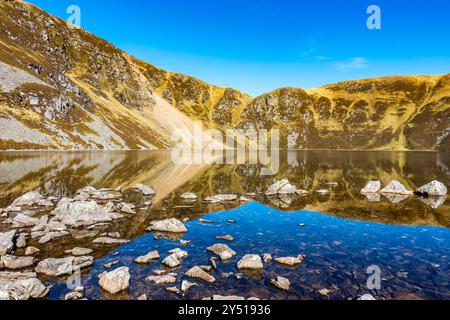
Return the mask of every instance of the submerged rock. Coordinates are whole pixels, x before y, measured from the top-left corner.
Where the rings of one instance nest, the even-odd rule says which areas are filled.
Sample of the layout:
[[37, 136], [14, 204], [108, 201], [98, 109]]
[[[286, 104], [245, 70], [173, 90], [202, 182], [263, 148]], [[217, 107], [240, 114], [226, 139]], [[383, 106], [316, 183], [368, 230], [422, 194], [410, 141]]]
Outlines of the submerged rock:
[[211, 267], [216, 270], [218, 269], [216, 261], [218, 259], [215, 257], [211, 257], [209, 260]]
[[192, 278], [196, 278], [204, 281], [208, 283], [213, 283], [217, 280], [214, 277], [203, 270], [199, 267], [197, 265], [186, 272], [185, 275]]
[[68, 301], [75, 300], [79, 300], [83, 298], [83, 294], [81, 292], [73, 291], [75, 292], [71, 292], [65, 295], [64, 300]]
[[170, 251], [169, 250], [170, 255], [165, 258], [161, 263], [171, 268], [174, 268], [180, 265], [182, 260], [186, 257], [187, 257], [188, 253], [178, 248]]
[[164, 285], [173, 284], [175, 283], [177, 279], [177, 275], [174, 273], [169, 273], [171, 274], [163, 275], [150, 276], [145, 279], [147, 281], [152, 282], [157, 285]]
[[325, 289], [321, 289], [317, 292], [321, 295], [324, 296], [328, 296], [331, 292], [329, 289], [323, 288]]
[[70, 234], [69, 232], [65, 231], [53, 231], [45, 234], [39, 241], [40, 244], [44, 244], [49, 242], [54, 239], [62, 237]]
[[439, 197], [446, 196], [447, 194], [447, 190], [446, 186], [442, 183], [438, 181], [433, 181], [419, 188], [415, 191], [415, 194], [422, 196], [433, 197]]
[[60, 201], [54, 211], [55, 217], [65, 225], [75, 226], [86, 225], [90, 225], [103, 222], [109, 222], [113, 220], [108, 213], [104, 208], [100, 206], [94, 201], [76, 201], [72, 202], [66, 198]]
[[96, 238], [92, 243], [95, 244], [112, 245], [125, 244], [131, 242], [128, 240], [120, 239], [108, 237], [103, 236], [103, 237]]
[[304, 259], [305, 258], [301, 255], [300, 255], [296, 257], [283, 257], [275, 258], [275, 261], [281, 264], [287, 265], [290, 266], [295, 266], [302, 263]]
[[381, 189], [381, 182], [379, 181], [369, 181], [366, 185], [361, 191], [362, 194], [370, 194], [379, 193]]
[[158, 251], [154, 250], [156, 251], [152, 251], [143, 256], [141, 256], [135, 259], [135, 262], [141, 264], [147, 264], [149, 261], [154, 260], [159, 260], [160, 258]]
[[122, 267], [109, 272], [107, 272], [102, 275], [99, 280], [99, 284], [103, 289], [112, 294], [115, 294], [127, 290], [129, 286], [130, 277], [129, 268], [127, 267]]
[[225, 261], [230, 259], [237, 254], [236, 253], [236, 252], [224, 244], [215, 244], [215, 245], [208, 247], [207, 250], [219, 256], [222, 261]]
[[177, 287], [169, 287], [165, 289], [167, 290], [166, 291], [170, 292], [168, 293], [181, 294], [180, 288], [179, 290]]
[[153, 231], [165, 232], [174, 233], [183, 233], [187, 232], [187, 230], [185, 226], [182, 222], [177, 219], [173, 218], [169, 219], [151, 222], [151, 224], [149, 228]]
[[277, 276], [277, 279], [273, 279], [271, 280], [271, 284], [272, 284], [276, 287], [282, 290], [288, 291], [290, 288], [290, 281], [286, 278], [279, 276]]
[[74, 256], [85, 256], [92, 253], [93, 251], [92, 249], [77, 247], [74, 248], [70, 250], [65, 251], [65, 253], [70, 254]]
[[137, 297], [138, 302], [139, 301], [143, 301], [148, 300], [148, 298], [146, 294], [143, 294]]
[[10, 230], [12, 231], [1, 233], [0, 234], [0, 256], [1, 256], [8, 253], [13, 249], [14, 245], [13, 240], [16, 233], [16, 230]]
[[216, 239], [221, 240], [230, 241], [230, 242], [234, 240], [234, 238], [230, 235], [226, 235], [224, 236], [216, 236]]
[[41, 273], [53, 276], [71, 275], [76, 270], [91, 266], [93, 264], [94, 258], [90, 256], [76, 257], [71, 256], [63, 258], [49, 258], [39, 262], [35, 270], [37, 273]]
[[287, 179], [284, 179], [280, 181], [277, 181], [271, 185], [265, 193], [266, 196], [280, 195], [293, 194], [297, 193], [297, 189], [296, 186], [292, 185]]
[[395, 180], [393, 180], [384, 188], [380, 191], [383, 194], [387, 194], [406, 195], [411, 195], [412, 193], [411, 191], [407, 190], [405, 186], [399, 182]]
[[264, 263], [270, 263], [273, 259], [271, 254], [265, 254], [264, 253], [263, 258]]
[[183, 293], [187, 293], [192, 287], [198, 286], [198, 284], [191, 282], [187, 280], [183, 280], [181, 284], [181, 290]]
[[237, 262], [237, 268], [241, 270], [262, 270], [263, 268], [263, 264], [260, 256], [255, 254], [246, 254], [241, 260]]

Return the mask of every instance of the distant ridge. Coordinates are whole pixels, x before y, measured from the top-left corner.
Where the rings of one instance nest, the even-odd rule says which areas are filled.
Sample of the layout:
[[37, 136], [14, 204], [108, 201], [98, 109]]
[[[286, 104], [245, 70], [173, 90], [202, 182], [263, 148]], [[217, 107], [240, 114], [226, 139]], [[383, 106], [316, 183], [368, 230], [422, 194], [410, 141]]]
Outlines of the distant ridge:
[[74, 149], [162, 149], [174, 147], [171, 137], [174, 130], [184, 128], [190, 139], [195, 121], [202, 121], [205, 128], [280, 129], [283, 148], [298, 149], [415, 150], [437, 150], [450, 151], [450, 75], [430, 76], [396, 76], [340, 82], [313, 89], [281, 88], [254, 98], [235, 89], [213, 86], [192, 77], [163, 70], [129, 55], [103, 40], [81, 29], [69, 27], [66, 22], [49, 14], [26, 2], [0, 0], [0, 150], [47, 149], [63, 150]]

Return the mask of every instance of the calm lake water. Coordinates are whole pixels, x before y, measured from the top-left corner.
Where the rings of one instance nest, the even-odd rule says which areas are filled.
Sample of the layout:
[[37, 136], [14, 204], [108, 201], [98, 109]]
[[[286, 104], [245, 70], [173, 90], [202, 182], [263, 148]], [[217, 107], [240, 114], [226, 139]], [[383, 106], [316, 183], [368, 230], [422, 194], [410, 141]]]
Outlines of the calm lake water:
[[[157, 191], [150, 208], [141, 210], [102, 229], [73, 231], [70, 235], [42, 246], [32, 241], [28, 243], [42, 249], [36, 258], [64, 257], [64, 251], [77, 246], [94, 249], [95, 264], [89, 269], [83, 270], [82, 281], [87, 299], [134, 299], [145, 292], [150, 299], [201, 299], [215, 294], [276, 299], [354, 299], [368, 292], [378, 299], [450, 299], [450, 206], [447, 200], [433, 201], [416, 197], [368, 199], [359, 193], [368, 180], [381, 180], [384, 185], [391, 180], [398, 180], [411, 190], [436, 179], [450, 187], [450, 153], [392, 152], [339, 152], [311, 151], [283, 153], [279, 170], [275, 175], [261, 176], [262, 165], [174, 165], [168, 152], [129, 152], [52, 153], [0, 153], [0, 207], [7, 207], [16, 198], [28, 191], [39, 190], [44, 194], [73, 197], [79, 189], [90, 185], [99, 188], [127, 187], [138, 182], [152, 187]], [[226, 263], [218, 262], [218, 269], [210, 273], [218, 280], [212, 285], [200, 282], [184, 296], [167, 292], [164, 287], [148, 283], [144, 279], [163, 267], [158, 261], [142, 266], [134, 263], [135, 258], [157, 249], [163, 259], [169, 250], [180, 247], [190, 254], [175, 271], [179, 275], [176, 286], [186, 277], [181, 275], [195, 265], [207, 265], [211, 255], [205, 248], [216, 243], [227, 243], [238, 255]], [[238, 280], [236, 262], [247, 253], [261, 254], [268, 253], [275, 257], [305, 255], [304, 263], [295, 268], [287, 268], [274, 262], [265, 264], [262, 273], [244, 273]], [[98, 287], [98, 275], [106, 270], [103, 265], [113, 261], [118, 263], [113, 267], [129, 266], [131, 275], [130, 291], [125, 294], [109, 295]], [[193, 242], [182, 248], [178, 239], [155, 238], [145, 230], [150, 221], [168, 218], [189, 219], [186, 226], [189, 230], [182, 238]], [[263, 194], [273, 182], [284, 178], [310, 193], [305, 196], [266, 198]], [[220, 193], [243, 195], [251, 193], [252, 202], [244, 204], [237, 201], [216, 205], [207, 205], [201, 199]], [[92, 241], [102, 233], [116, 231], [131, 243], [121, 246], [92, 245]], [[68, 291], [64, 278], [46, 278], [40, 278], [53, 286], [49, 299], [61, 299]], [[381, 269], [381, 289], [369, 290], [366, 286], [369, 275], [366, 271], [373, 264]], [[269, 281], [277, 276], [284, 276], [292, 282], [291, 290], [286, 292], [276, 289]], [[199, 199], [192, 203], [183, 202], [178, 196], [189, 191], [198, 195]], [[232, 242], [219, 241], [214, 237], [229, 234], [235, 238]], [[143, 200], [129, 195], [126, 200], [139, 206]], [[328, 195], [316, 194], [317, 189], [329, 189]], [[330, 290], [328, 297], [317, 293], [322, 289]], [[213, 221], [209, 223], [199, 222], [200, 218]], [[0, 225], [0, 232], [9, 229], [4, 225]]]

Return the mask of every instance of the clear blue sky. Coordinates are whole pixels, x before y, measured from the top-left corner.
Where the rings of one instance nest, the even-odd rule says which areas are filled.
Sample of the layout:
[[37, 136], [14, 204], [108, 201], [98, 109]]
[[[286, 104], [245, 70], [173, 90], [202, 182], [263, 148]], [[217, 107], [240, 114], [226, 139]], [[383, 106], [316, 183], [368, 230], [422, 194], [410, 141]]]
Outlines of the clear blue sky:
[[[81, 8], [82, 27], [114, 44], [125, 51], [162, 68], [191, 75], [213, 84], [237, 88], [254, 96], [284, 86], [309, 88], [343, 80], [387, 75], [436, 74], [450, 73], [450, 1], [444, 0], [339, 0], [207, 0], [140, 0], [117, 1], [105, 0], [29, 0], [34, 4], [62, 18], [68, 18], [66, 10], [69, 5], [76, 4]], [[367, 7], [372, 4], [378, 5], [382, 11], [382, 30], [370, 30], [366, 27]]]

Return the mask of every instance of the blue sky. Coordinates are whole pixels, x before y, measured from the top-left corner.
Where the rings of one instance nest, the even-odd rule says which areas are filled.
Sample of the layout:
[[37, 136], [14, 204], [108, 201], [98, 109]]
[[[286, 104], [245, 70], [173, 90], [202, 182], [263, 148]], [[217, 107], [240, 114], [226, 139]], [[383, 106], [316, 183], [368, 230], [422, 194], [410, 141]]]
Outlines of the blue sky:
[[[34, 4], [62, 18], [67, 18], [66, 8], [74, 4], [80, 6], [82, 27], [135, 56], [167, 70], [189, 74], [212, 84], [237, 88], [254, 96], [285, 86], [309, 88], [343, 80], [390, 75], [431, 74], [450, 73], [450, 1], [444, 0], [415, 1], [411, 0], [317, 0], [313, 1], [291, 0], [172, 0], [122, 1], [100, 0], [29, 0]], [[368, 5], [377, 4], [381, 9], [381, 30], [369, 30], [366, 25]]]

